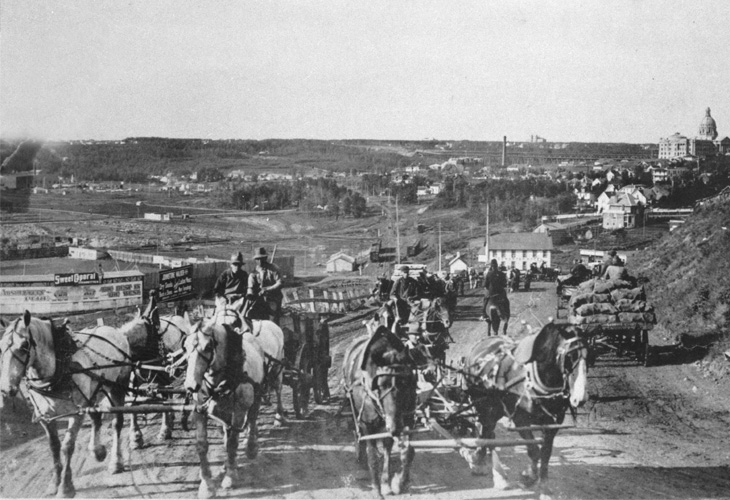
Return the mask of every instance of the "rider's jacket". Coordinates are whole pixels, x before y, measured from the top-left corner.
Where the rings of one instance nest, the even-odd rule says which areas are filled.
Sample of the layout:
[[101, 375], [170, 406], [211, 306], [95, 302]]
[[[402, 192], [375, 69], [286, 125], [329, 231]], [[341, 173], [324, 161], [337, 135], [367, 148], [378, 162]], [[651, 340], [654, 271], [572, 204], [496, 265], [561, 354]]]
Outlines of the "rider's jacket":
[[240, 268], [234, 272], [230, 269], [228, 269], [219, 276], [214, 286], [214, 292], [216, 296], [224, 297], [228, 297], [233, 295], [242, 296], [246, 294], [248, 282], [248, 273]]
[[506, 291], [507, 281], [505, 273], [501, 271], [493, 269], [490, 269], [485, 276], [485, 288], [489, 296], [506, 295]]
[[248, 294], [256, 296], [260, 296], [265, 289], [267, 298], [276, 301], [280, 302], [282, 298], [282, 294], [281, 290], [282, 284], [282, 280], [278, 267], [274, 264], [267, 262], [261, 262], [252, 273], [248, 276]]
[[391, 293], [391, 298], [396, 298], [407, 302], [411, 302], [419, 299], [420, 293], [418, 283], [412, 277], [402, 277], [394, 283]]

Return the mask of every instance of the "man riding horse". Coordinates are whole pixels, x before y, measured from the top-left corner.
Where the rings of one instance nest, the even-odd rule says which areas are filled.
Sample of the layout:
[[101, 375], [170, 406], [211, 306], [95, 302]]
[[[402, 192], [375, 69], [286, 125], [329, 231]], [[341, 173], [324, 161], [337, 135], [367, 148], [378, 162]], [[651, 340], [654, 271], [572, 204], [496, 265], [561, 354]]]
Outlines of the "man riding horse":
[[507, 285], [507, 279], [505, 273], [499, 269], [496, 259], [492, 259], [489, 270], [486, 274], [485, 279], [485, 295], [483, 305], [483, 314], [482, 319], [488, 323], [489, 329], [488, 335], [494, 326], [494, 333], [498, 335], [499, 321], [504, 320], [503, 334], [507, 335], [507, 328], [510, 315], [510, 303], [508, 298], [506, 289]]

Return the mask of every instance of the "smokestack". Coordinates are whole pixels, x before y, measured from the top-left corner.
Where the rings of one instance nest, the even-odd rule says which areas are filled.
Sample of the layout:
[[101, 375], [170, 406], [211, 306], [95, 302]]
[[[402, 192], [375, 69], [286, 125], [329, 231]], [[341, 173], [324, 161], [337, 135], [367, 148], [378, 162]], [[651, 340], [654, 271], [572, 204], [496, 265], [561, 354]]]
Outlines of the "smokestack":
[[505, 167], [506, 165], [506, 149], [507, 137], [503, 135], [502, 157], [502, 167]]

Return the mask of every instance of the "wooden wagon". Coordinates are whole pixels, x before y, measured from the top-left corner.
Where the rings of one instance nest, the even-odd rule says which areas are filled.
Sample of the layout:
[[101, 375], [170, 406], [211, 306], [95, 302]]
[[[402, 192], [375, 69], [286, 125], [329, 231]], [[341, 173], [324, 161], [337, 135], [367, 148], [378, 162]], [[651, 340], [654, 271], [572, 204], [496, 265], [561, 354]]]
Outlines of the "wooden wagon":
[[328, 371], [333, 361], [330, 354], [329, 319], [327, 315], [302, 311], [294, 309], [287, 309], [280, 322], [285, 338], [284, 383], [292, 388], [293, 394], [292, 401], [297, 418], [301, 418], [308, 408], [310, 398], [312, 394], [316, 403], [321, 404], [329, 400]]

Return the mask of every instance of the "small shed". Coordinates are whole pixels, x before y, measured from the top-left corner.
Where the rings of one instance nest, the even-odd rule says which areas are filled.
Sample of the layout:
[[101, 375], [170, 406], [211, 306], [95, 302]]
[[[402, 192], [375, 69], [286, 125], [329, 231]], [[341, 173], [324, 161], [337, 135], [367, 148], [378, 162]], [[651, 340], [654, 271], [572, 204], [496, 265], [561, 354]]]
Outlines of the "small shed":
[[328, 273], [347, 272], [351, 272], [355, 270], [356, 259], [342, 252], [338, 252], [329, 257], [326, 266], [326, 270]]
[[454, 258], [449, 261], [448, 265], [450, 274], [453, 275], [467, 272], [469, 267], [464, 257], [458, 252]]

